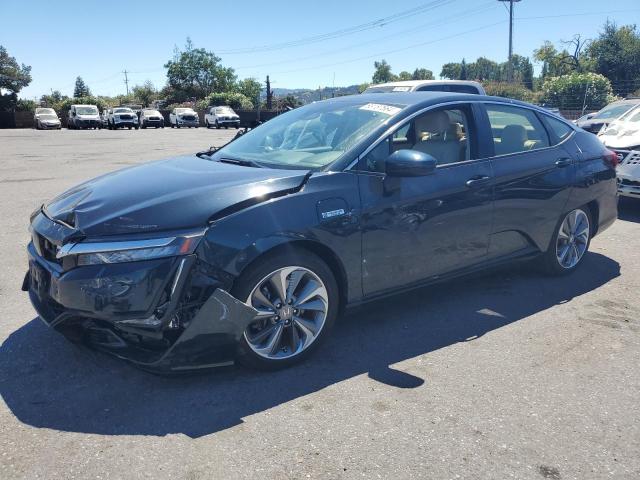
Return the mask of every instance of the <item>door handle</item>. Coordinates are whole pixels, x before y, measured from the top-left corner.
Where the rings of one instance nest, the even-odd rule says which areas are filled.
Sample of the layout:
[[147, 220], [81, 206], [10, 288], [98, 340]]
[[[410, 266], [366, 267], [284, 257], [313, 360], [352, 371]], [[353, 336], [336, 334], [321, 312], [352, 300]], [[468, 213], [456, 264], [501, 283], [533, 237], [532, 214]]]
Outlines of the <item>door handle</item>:
[[571, 158], [561, 158], [556, 161], [555, 164], [558, 168], [563, 168], [571, 165], [573, 161]]
[[466, 186], [470, 188], [474, 188], [478, 187], [483, 186], [489, 183], [491, 179], [491, 177], [484, 175], [482, 176], [473, 177], [466, 181]]

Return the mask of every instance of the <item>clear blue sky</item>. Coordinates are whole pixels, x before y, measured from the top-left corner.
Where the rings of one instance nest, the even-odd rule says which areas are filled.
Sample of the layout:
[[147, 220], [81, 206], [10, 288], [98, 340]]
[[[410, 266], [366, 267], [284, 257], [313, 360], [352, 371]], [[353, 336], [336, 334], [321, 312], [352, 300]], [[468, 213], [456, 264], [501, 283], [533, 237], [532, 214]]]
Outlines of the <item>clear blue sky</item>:
[[[123, 69], [130, 71], [130, 85], [150, 80], [159, 88], [165, 84], [164, 63], [171, 58], [175, 46], [183, 46], [188, 35], [196, 46], [212, 50], [221, 57], [224, 65], [233, 67], [240, 78], [255, 77], [261, 80], [269, 73], [274, 87], [295, 88], [314, 88], [333, 85], [340, 86], [370, 81], [374, 60], [385, 58], [396, 73], [421, 67], [432, 69], [437, 76], [443, 63], [484, 56], [502, 62], [507, 58], [508, 15], [503, 5], [495, 0], [408, 0], [404, 2], [329, 0], [305, 2], [287, 0], [255, 1], [171, 1], [73, 0], [58, 2], [49, 0], [19, 1], [1, 0], [2, 23], [0, 41], [18, 61], [31, 65], [33, 81], [20, 95], [27, 99], [58, 89], [70, 96], [76, 75], [82, 76], [94, 94], [113, 95], [125, 92]], [[546, 39], [555, 43], [579, 33], [588, 38], [595, 37], [607, 18], [621, 24], [640, 23], [640, 0], [523, 0], [515, 5], [514, 52], [527, 56]], [[317, 42], [266, 51], [228, 52], [263, 45], [275, 45], [325, 34], [363, 24], [426, 4], [440, 2], [433, 8], [384, 25]]]

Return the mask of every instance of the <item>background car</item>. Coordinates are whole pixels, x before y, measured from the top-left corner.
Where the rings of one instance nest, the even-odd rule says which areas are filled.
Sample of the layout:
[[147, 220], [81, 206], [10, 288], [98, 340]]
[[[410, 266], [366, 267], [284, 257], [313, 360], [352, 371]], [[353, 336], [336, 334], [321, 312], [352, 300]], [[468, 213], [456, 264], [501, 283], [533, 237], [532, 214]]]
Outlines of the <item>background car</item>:
[[598, 134], [598, 138], [608, 147], [614, 150], [618, 157], [619, 163], [617, 170], [618, 186], [618, 193], [623, 196], [640, 199], [640, 105], [639, 104], [611, 123]]
[[93, 105], [71, 105], [68, 115], [67, 126], [68, 129], [88, 129], [90, 128], [95, 129], [101, 127], [101, 118], [97, 106]]
[[175, 127], [177, 128], [186, 127], [190, 128], [192, 127], [199, 128], [199, 117], [198, 113], [191, 108], [185, 107], [177, 107], [172, 110], [170, 114], [170, 124], [171, 128]]
[[140, 123], [140, 127], [144, 129], [148, 127], [160, 128], [164, 128], [164, 117], [158, 110], [150, 108], [146, 108], [141, 110], [139, 119]]
[[36, 108], [34, 115], [34, 127], [37, 129], [61, 129], [61, 123], [60, 119], [54, 109], [50, 108]]
[[234, 127], [238, 129], [240, 125], [240, 118], [232, 108], [228, 106], [217, 106], [213, 107], [210, 107], [205, 115], [205, 126], [209, 128], [214, 125], [218, 129], [222, 127], [228, 128], [230, 126]]
[[614, 120], [627, 112], [634, 107], [640, 104], [640, 99], [635, 98], [631, 98], [610, 103], [598, 112], [588, 114], [576, 119], [575, 124], [581, 128], [592, 133], [596, 134]]
[[133, 166], [83, 183], [50, 201], [30, 217], [32, 240], [28, 246], [29, 269], [22, 285], [42, 319], [58, 331], [148, 369], [176, 372], [240, 362], [256, 368], [273, 369], [291, 365], [309, 356], [328, 335], [342, 308], [518, 259], [532, 260], [552, 275], [568, 274], [580, 267], [593, 237], [617, 219], [616, 158], [595, 136], [542, 109], [521, 102], [478, 95], [393, 93], [341, 97], [307, 105], [276, 117], [217, 150]]
[[378, 93], [401, 92], [426, 91], [434, 91], [464, 93], [486, 95], [484, 88], [479, 82], [474, 81], [452, 80], [412, 80], [410, 81], [401, 81], [391, 82], [369, 86], [363, 93]]
[[111, 129], [125, 128], [131, 129], [135, 127], [136, 131], [139, 127], [138, 118], [135, 112], [130, 107], [114, 107], [109, 109], [108, 118], [108, 128]]
[[109, 125], [109, 110], [111, 109], [105, 108], [100, 115], [100, 124], [99, 128], [107, 128]]

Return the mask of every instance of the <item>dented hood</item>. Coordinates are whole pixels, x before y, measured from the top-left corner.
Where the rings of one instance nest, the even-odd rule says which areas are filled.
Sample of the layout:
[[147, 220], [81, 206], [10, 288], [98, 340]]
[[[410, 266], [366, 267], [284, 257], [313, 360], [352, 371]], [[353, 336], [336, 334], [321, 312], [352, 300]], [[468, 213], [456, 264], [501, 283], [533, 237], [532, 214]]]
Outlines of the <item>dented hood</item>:
[[195, 156], [189, 156], [148, 163], [110, 173], [76, 186], [46, 204], [44, 208], [47, 216], [87, 236], [139, 233], [205, 226], [210, 218], [216, 215], [287, 192], [293, 192], [300, 188], [305, 180], [307, 172], [300, 170], [281, 170], [240, 166], [201, 159]]

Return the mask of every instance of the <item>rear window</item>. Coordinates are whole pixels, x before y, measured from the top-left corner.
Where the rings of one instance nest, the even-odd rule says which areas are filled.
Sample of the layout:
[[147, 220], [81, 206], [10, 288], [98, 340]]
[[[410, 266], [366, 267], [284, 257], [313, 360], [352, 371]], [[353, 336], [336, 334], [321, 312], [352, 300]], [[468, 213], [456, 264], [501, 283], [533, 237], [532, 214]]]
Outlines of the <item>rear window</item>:
[[426, 85], [419, 88], [418, 91], [433, 91], [450, 92], [457, 93], [478, 94], [478, 90], [474, 87], [469, 85]]
[[560, 142], [564, 141], [573, 131], [571, 127], [564, 122], [560, 120], [550, 116], [544, 115], [544, 120], [547, 125]]

